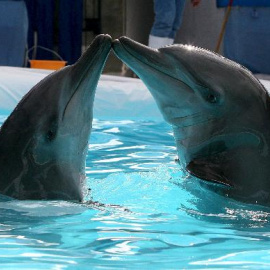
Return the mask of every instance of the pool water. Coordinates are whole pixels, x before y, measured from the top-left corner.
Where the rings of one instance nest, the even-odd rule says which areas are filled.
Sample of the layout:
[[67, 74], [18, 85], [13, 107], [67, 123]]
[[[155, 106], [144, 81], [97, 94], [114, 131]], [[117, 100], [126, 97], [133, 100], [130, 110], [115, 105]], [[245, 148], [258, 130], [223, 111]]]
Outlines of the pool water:
[[[187, 175], [175, 162], [176, 151], [170, 127], [166, 123], [153, 120], [141, 120], [117, 119], [112, 121], [94, 120], [86, 166], [88, 184], [91, 191], [88, 199], [90, 203], [82, 204], [63, 201], [19, 201], [2, 196], [0, 200], [0, 269], [152, 269], [239, 269], [243, 268], [256, 269], [270, 269], [270, 208], [242, 203], [218, 194], [201, 185], [200, 181]], [[1, 123], [6, 116], [1, 116]]]

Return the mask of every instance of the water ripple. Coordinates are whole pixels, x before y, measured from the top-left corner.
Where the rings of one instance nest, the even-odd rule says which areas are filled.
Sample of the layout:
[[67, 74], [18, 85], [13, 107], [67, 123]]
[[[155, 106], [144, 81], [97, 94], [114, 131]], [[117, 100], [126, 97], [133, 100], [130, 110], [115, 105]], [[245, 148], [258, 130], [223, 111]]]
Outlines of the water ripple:
[[95, 118], [86, 163], [87, 184], [91, 191], [83, 204], [60, 201], [18, 201], [0, 195], [0, 269], [7, 269], [156, 269], [238, 269], [242, 268], [255, 269], [269, 269], [270, 251], [269, 247], [270, 233], [270, 210], [266, 207], [238, 202], [207, 189], [199, 180], [187, 174], [174, 162], [176, 151], [170, 127], [165, 122], [120, 120], [110, 121], [100, 121]]

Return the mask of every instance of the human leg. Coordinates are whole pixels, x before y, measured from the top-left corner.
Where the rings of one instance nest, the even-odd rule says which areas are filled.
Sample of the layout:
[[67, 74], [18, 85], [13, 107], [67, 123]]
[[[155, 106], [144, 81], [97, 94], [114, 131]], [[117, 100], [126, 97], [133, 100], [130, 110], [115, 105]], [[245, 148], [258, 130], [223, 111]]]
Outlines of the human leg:
[[151, 35], [159, 37], [169, 37], [170, 32], [171, 33], [176, 14], [176, 0], [165, 0], [167, 1], [161, 0], [154, 0], [154, 6], [155, 18], [153, 26], [151, 30]]
[[175, 14], [174, 21], [172, 27], [172, 29], [168, 36], [168, 37], [174, 41], [176, 34], [180, 27], [182, 22], [183, 15], [185, 4], [185, 0], [175, 0], [176, 11]]
[[173, 25], [175, 19], [176, 13], [176, 4], [175, 0], [154, 0], [154, 5], [155, 19], [151, 31], [149, 38], [149, 46], [155, 48], [157, 48], [172, 44], [168, 37], [172, 31]]

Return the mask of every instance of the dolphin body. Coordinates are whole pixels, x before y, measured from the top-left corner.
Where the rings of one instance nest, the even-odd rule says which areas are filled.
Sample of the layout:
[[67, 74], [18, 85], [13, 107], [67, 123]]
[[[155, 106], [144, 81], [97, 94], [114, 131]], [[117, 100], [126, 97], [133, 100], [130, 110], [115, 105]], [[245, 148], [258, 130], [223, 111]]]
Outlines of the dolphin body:
[[227, 195], [250, 202], [266, 203], [270, 201], [270, 100], [269, 95], [263, 86], [246, 68], [215, 53], [199, 48], [187, 45], [174, 45], [155, 50], [124, 37], [113, 42], [114, 53], [124, 62], [139, 76], [149, 89], [163, 115], [164, 119], [172, 125], [180, 163], [189, 172], [199, 178], [212, 182], [222, 184], [228, 187], [225, 191]]
[[85, 169], [85, 162], [88, 146], [88, 141], [92, 125], [94, 96], [98, 81], [111, 47], [111, 37], [107, 35], [100, 35], [95, 39], [87, 50], [75, 64], [64, 68], [49, 75], [30, 90], [23, 98], [2, 126], [0, 132], [0, 193], [18, 199], [58, 199], [82, 201], [84, 193]]

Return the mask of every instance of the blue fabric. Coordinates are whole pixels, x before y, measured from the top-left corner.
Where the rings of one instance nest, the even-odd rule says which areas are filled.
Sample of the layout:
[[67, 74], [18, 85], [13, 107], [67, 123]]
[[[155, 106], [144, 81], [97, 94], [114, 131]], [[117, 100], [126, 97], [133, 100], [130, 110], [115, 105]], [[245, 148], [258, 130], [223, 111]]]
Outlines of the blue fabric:
[[[45, 47], [49, 49], [53, 50], [54, 44], [54, 36], [53, 38], [54, 30], [53, 22], [54, 20], [54, 10], [55, 0], [25, 0], [27, 7], [29, 19], [28, 45], [29, 49], [34, 46], [34, 32], [37, 31], [37, 45]], [[53, 59], [55, 56], [51, 53], [44, 50], [38, 49], [37, 52], [36, 59]], [[30, 53], [29, 56], [30, 60], [32, 57], [32, 53]]]
[[270, 50], [269, 52], [270, 44], [270, 8], [240, 7], [236, 9], [232, 9], [226, 28], [224, 39], [224, 55], [229, 58], [245, 66], [255, 73], [261, 73], [270, 74]]
[[23, 1], [0, 1], [0, 34], [1, 38], [0, 47], [0, 65], [12, 66], [16, 66], [20, 67], [24, 65], [25, 54], [27, 43], [27, 37], [28, 23], [27, 12], [25, 4]]
[[77, 61], [80, 56], [81, 56], [82, 38], [83, 13], [83, 0], [59, 0], [59, 53], [64, 59], [64, 60], [68, 61], [68, 64], [72, 64]]
[[[31, 48], [34, 44], [34, 32], [37, 32], [38, 41], [37, 45], [42, 46], [49, 49], [54, 50], [54, 36], [56, 33], [54, 28], [55, 14], [58, 14], [58, 20], [55, 24], [58, 30], [58, 52], [62, 58], [70, 64], [72, 64], [77, 61], [81, 54], [82, 40], [83, 9], [83, 0], [58, 0], [58, 8], [56, 9], [57, 0], [26, 0], [30, 23], [28, 40], [29, 48]], [[55, 58], [53, 54], [42, 49], [38, 49], [36, 59], [53, 59]], [[32, 58], [32, 54], [30, 53], [29, 57]]]
[[[259, 7], [261, 6], [265, 7], [270, 6], [270, 1], [268, 0], [234, 0], [233, 2], [233, 6], [242, 6], [251, 7], [255, 6]], [[217, 7], [224, 7], [228, 6], [230, 0], [217, 0]]]
[[151, 35], [159, 37], [165, 37], [174, 39], [176, 35], [177, 30], [179, 29], [182, 21], [182, 17], [185, 4], [185, 0], [155, 0], [154, 3], [155, 20], [153, 26], [151, 30]]

